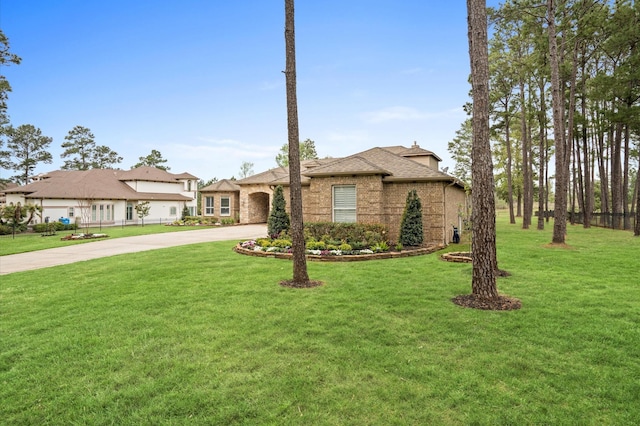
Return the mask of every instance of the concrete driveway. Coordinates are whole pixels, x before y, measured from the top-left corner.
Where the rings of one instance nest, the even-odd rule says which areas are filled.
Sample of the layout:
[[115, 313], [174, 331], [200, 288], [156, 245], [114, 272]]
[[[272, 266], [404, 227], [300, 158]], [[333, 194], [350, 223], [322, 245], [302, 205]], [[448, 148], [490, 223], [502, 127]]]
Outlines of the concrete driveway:
[[214, 241], [241, 240], [263, 237], [267, 235], [267, 227], [263, 224], [200, 229], [195, 230], [100, 240], [80, 244], [0, 257], [0, 275], [72, 263], [121, 254], [151, 250], [169, 247]]

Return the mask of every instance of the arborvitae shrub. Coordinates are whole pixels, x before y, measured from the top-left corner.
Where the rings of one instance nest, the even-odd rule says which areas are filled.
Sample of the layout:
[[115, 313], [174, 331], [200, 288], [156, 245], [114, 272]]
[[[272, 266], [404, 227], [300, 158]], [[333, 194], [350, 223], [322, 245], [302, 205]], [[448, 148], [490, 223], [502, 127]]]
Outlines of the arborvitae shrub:
[[402, 217], [400, 233], [400, 243], [404, 246], [420, 246], [423, 242], [423, 234], [422, 211], [421, 201], [415, 189], [408, 192], [405, 209]]
[[288, 214], [286, 211], [286, 204], [283, 193], [283, 189], [281, 185], [278, 185], [275, 189], [272, 204], [272, 208], [268, 220], [268, 235], [273, 238], [279, 236], [282, 231], [288, 232], [290, 226], [290, 219]]

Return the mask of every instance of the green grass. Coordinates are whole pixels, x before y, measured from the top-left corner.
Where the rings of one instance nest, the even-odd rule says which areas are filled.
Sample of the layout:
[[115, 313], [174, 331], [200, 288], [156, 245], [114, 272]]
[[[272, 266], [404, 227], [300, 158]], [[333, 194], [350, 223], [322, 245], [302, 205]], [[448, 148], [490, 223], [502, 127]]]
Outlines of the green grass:
[[568, 227], [568, 249], [548, 247], [552, 231], [523, 230], [500, 219], [498, 230], [499, 266], [513, 275], [498, 280], [500, 292], [522, 299], [523, 309], [509, 312], [488, 312], [460, 308], [449, 301], [453, 296], [470, 293], [471, 265], [442, 262], [436, 255], [400, 259], [347, 263], [309, 263], [310, 277], [324, 281], [323, 287], [301, 290], [280, 287], [278, 281], [291, 278], [290, 261], [240, 256], [231, 251], [231, 243], [217, 242], [126, 255], [1, 277], [0, 294], [0, 424], [355, 424], [405, 425], [446, 424], [636, 424], [640, 423], [640, 242], [628, 232]]
[[[27, 252], [71, 245], [89, 243], [94, 240], [80, 240], [62, 241], [61, 238], [73, 233], [86, 232], [84, 228], [73, 231], [57, 231], [55, 235], [47, 236], [43, 237], [40, 233], [29, 233], [16, 234], [15, 238], [11, 235], [6, 235], [0, 236], [0, 256]], [[138, 226], [113, 227], [89, 228], [88, 232], [95, 233], [104, 233], [108, 234], [110, 239], [133, 236], [202, 229], [200, 227], [182, 226], [169, 226], [157, 224], [150, 224], [152, 225]]]

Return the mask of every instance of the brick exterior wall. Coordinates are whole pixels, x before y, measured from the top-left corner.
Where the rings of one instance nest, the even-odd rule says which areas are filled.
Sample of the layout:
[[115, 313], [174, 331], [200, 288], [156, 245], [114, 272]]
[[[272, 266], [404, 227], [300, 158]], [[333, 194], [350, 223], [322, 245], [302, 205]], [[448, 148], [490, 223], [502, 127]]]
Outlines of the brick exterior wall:
[[333, 218], [333, 192], [332, 187], [336, 185], [356, 185], [356, 218], [359, 223], [381, 223], [381, 219], [383, 203], [383, 188], [381, 175], [375, 176], [335, 177], [313, 178], [307, 192], [303, 191], [303, 210], [305, 221], [314, 222], [331, 222]]
[[446, 231], [447, 243], [452, 242], [453, 236], [453, 228], [455, 225], [458, 229], [461, 236], [464, 233], [462, 217], [466, 215], [470, 200], [468, 196], [464, 190], [456, 186], [445, 185], [446, 192], [445, 229]]
[[[394, 243], [398, 241], [402, 215], [406, 204], [406, 198], [409, 191], [415, 188], [422, 202], [423, 218], [424, 243], [451, 243], [453, 225], [458, 226], [462, 232], [458, 211], [466, 207], [467, 198], [465, 192], [457, 186], [451, 186], [449, 182], [383, 182], [381, 175], [372, 176], [352, 176], [314, 177], [308, 186], [302, 186], [304, 222], [331, 222], [333, 218], [333, 202], [332, 198], [334, 185], [356, 185], [356, 218], [359, 223], [383, 223], [389, 230], [388, 240]], [[272, 190], [269, 185], [243, 185], [240, 194], [240, 223], [257, 223], [266, 222], [271, 208]], [[290, 194], [289, 187], [285, 186], [283, 191], [288, 212], [290, 210]]]
[[266, 184], [255, 184], [253, 185], [243, 185], [240, 190], [239, 196], [240, 200], [240, 223], [246, 224], [255, 223], [263, 223], [267, 222], [271, 203], [271, 199], [273, 192], [270, 186]]
[[422, 203], [424, 243], [440, 243], [444, 242], [443, 220], [444, 210], [444, 195], [442, 182], [392, 182], [385, 185], [385, 223], [389, 229], [389, 239], [394, 242], [399, 240], [399, 235], [402, 217], [406, 204], [406, 199], [409, 191], [415, 189]]
[[[230, 217], [235, 219], [239, 217], [240, 213], [240, 194], [237, 192], [202, 192], [201, 196], [202, 216], [211, 216], [219, 218], [225, 218]], [[230, 200], [230, 216], [223, 216], [220, 214], [221, 202], [221, 198], [223, 198], [227, 196]], [[206, 214], [206, 204], [205, 197], [214, 197], [214, 214]]]

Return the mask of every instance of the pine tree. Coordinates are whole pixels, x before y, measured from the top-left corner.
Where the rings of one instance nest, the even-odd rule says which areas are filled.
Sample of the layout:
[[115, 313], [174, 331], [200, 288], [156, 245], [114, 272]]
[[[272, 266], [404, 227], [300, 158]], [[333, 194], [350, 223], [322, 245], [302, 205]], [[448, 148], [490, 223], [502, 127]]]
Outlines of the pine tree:
[[423, 238], [422, 205], [415, 189], [409, 191], [407, 198], [404, 212], [402, 217], [400, 233], [400, 243], [404, 246], [420, 246], [423, 242]]
[[283, 231], [288, 231], [290, 226], [290, 219], [288, 214], [286, 211], [286, 204], [283, 193], [283, 189], [281, 185], [278, 185], [275, 189], [272, 204], [272, 208], [268, 220], [268, 235], [272, 237], [276, 237]]

